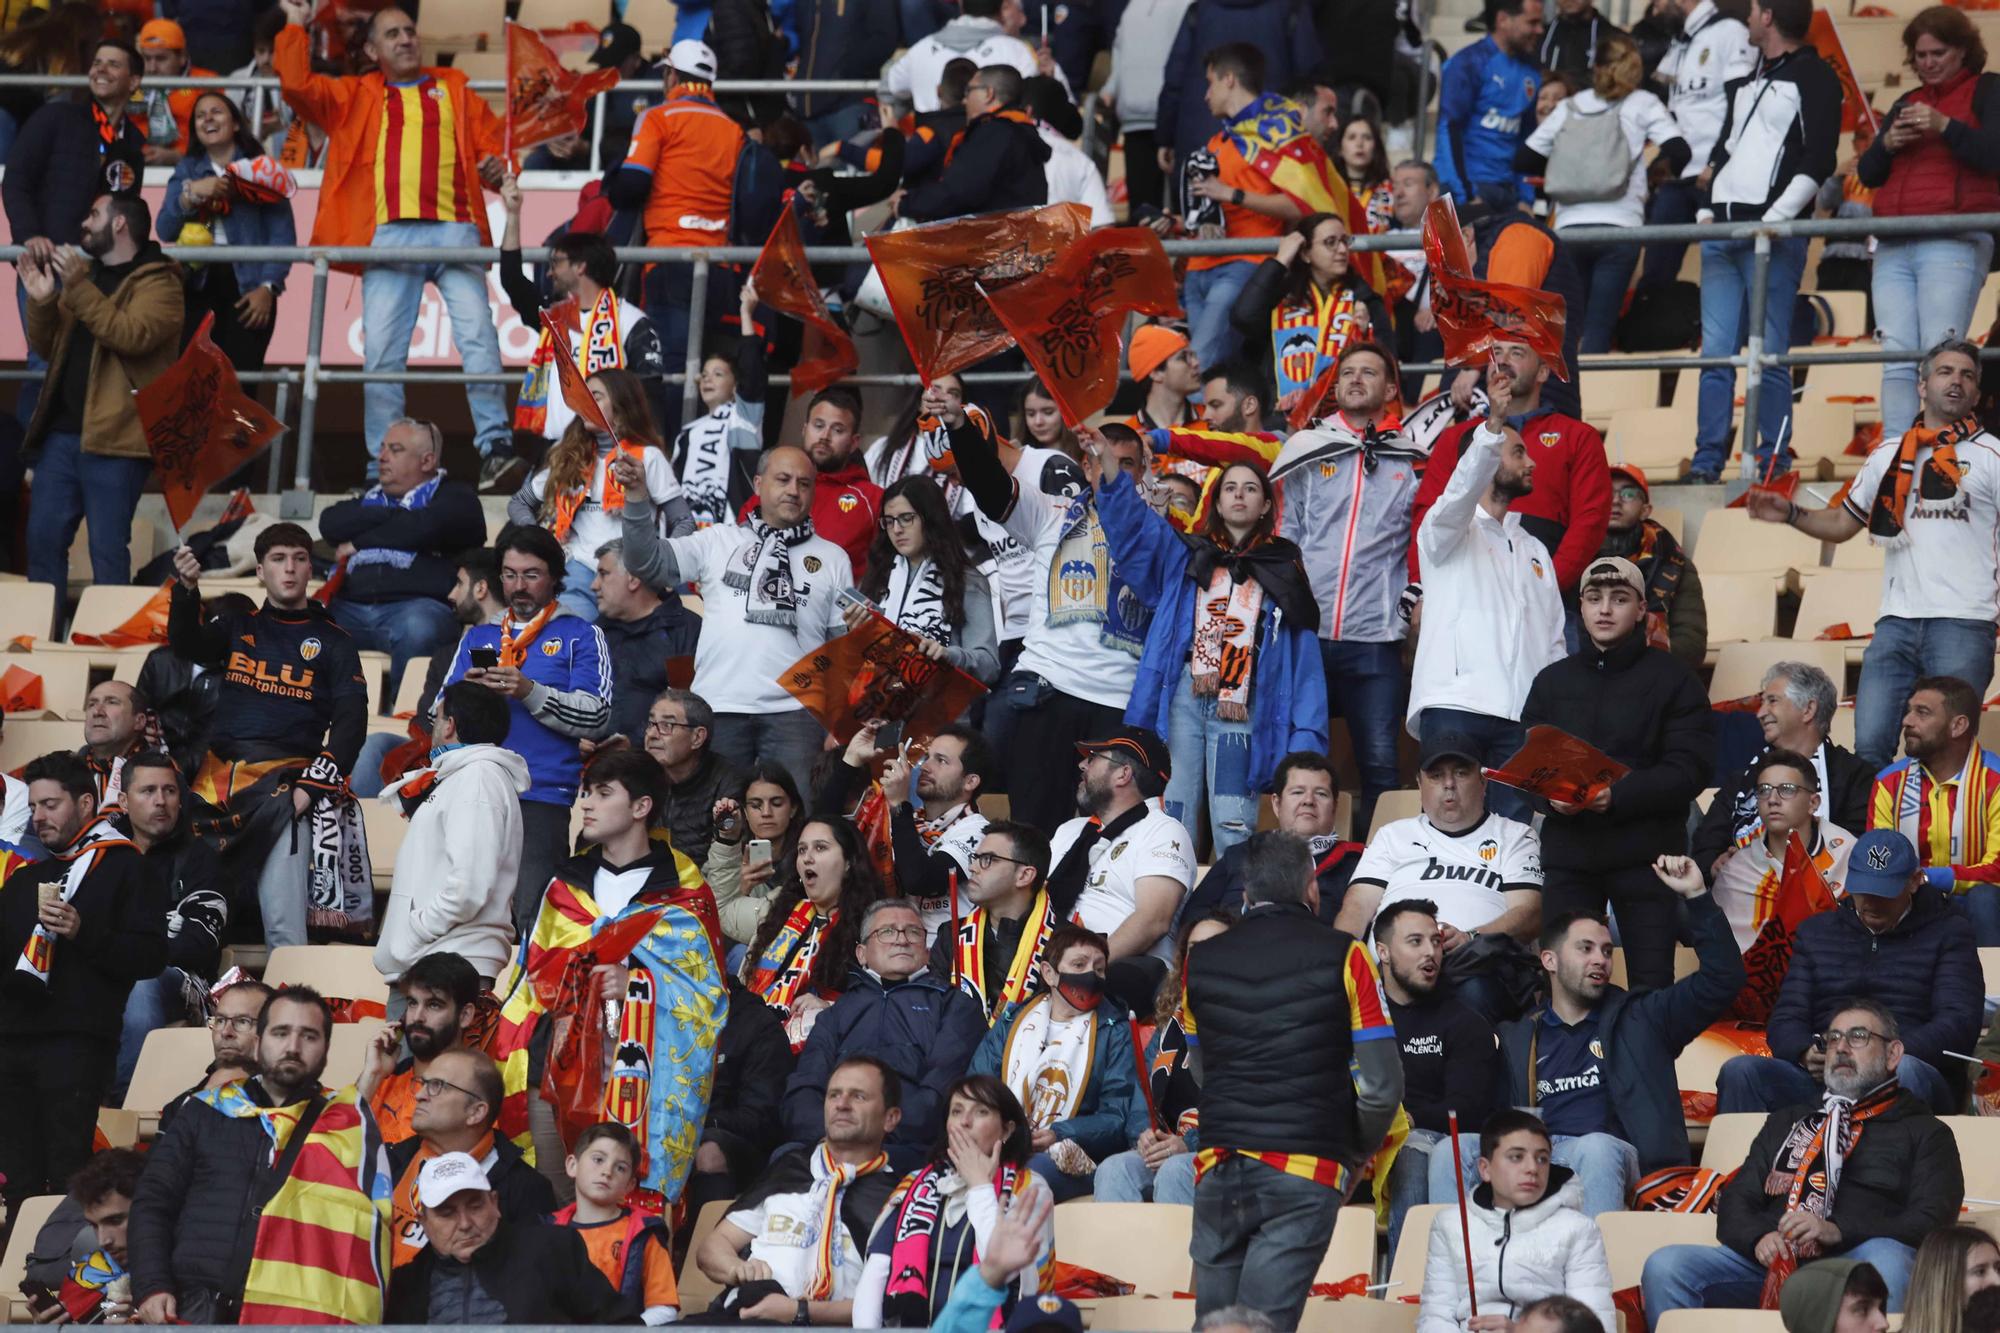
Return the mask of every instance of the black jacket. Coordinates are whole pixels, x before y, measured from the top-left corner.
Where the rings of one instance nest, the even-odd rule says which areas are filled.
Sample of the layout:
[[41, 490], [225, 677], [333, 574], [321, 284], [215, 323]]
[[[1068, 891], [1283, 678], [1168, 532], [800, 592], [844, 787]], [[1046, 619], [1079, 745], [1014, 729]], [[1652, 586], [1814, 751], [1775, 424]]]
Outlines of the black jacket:
[[612, 670], [611, 720], [613, 732], [626, 737], [636, 746], [643, 744], [650, 707], [658, 694], [669, 686], [667, 664], [670, 658], [693, 656], [702, 625], [701, 617], [685, 609], [677, 595], [671, 593], [654, 610], [637, 620], [623, 621], [601, 614], [596, 622], [609, 653]]
[[[766, 0], [716, 0], [711, 8], [706, 40], [716, 55], [718, 79], [727, 80], [785, 79], [789, 59], [788, 43], [773, 21], [771, 10]], [[721, 108], [746, 128], [769, 125], [784, 113], [785, 101], [783, 94], [739, 95], [718, 98]]]
[[1606, 651], [1588, 643], [1581, 651], [1543, 668], [1532, 684], [1521, 714], [1522, 725], [1550, 724], [1593, 745], [1632, 770], [1611, 787], [1611, 805], [1606, 813], [1548, 814], [1541, 832], [1545, 868], [1597, 872], [1648, 865], [1659, 855], [1685, 852], [1687, 810], [1711, 777], [1714, 747], [1709, 702], [1699, 679], [1684, 663], [1648, 645], [1643, 632], [1635, 632]]
[[702, 1133], [703, 1141], [716, 1143], [727, 1157], [731, 1177], [739, 1189], [748, 1182], [779, 1144], [779, 1109], [794, 1060], [784, 1028], [775, 1011], [735, 979], [730, 980], [728, 1014], [718, 1042], [714, 1084]]
[[[22, 126], [6, 158], [7, 173], [0, 181], [0, 195], [15, 244], [40, 235], [57, 244], [75, 244], [81, 239], [81, 226], [96, 195], [114, 187], [136, 190], [143, 171], [144, 123], [129, 113], [122, 119], [116, 144], [100, 152], [100, 135], [88, 103], [59, 99], [44, 103]], [[131, 184], [117, 185], [121, 177]]]
[[157, 846], [143, 858], [148, 870], [160, 879], [167, 909], [168, 964], [206, 983], [220, 976], [219, 958], [231, 911], [226, 886], [220, 881], [218, 853], [204, 840], [192, 836], [183, 828], [169, 841]]
[[[1215, 910], [1223, 909], [1240, 914], [1244, 909], [1246, 843], [1238, 843], [1218, 858], [1195, 887], [1180, 913], [1181, 922], [1198, 921]], [[1340, 841], [1318, 860], [1319, 919], [1330, 926], [1338, 915], [1352, 873], [1365, 849], [1365, 843]]]
[[1460, 1132], [1478, 1133], [1487, 1115], [1501, 1107], [1495, 1099], [1504, 1077], [1497, 1037], [1491, 1025], [1481, 1015], [1438, 990], [1426, 1000], [1406, 1005], [1389, 1002], [1404, 1073], [1403, 1104], [1415, 1127], [1443, 1134], [1449, 1131], [1448, 1111], [1458, 1111]]
[[1539, 62], [1542, 67], [1565, 75], [1571, 87], [1577, 89], [1590, 86], [1590, 73], [1598, 50], [1606, 37], [1623, 32], [1593, 7], [1588, 13], [1572, 17], [1550, 11], [1550, 17], [1540, 49]]
[[[488, 1181], [498, 1199], [503, 1220], [528, 1224], [543, 1221], [557, 1209], [553, 1187], [547, 1177], [525, 1163], [522, 1150], [506, 1137], [496, 1135], [494, 1144], [495, 1160], [486, 1173]], [[401, 1189], [403, 1179], [424, 1143], [415, 1135], [387, 1147], [390, 1179]]]
[[384, 1324], [457, 1326], [490, 1322], [481, 1316], [482, 1305], [497, 1301], [510, 1325], [595, 1324], [618, 1322], [620, 1294], [591, 1261], [581, 1235], [572, 1228], [514, 1221], [504, 1216], [493, 1238], [466, 1263], [444, 1258], [428, 1247], [393, 1273], [384, 1312]]
[[[1714, 862], [1759, 824], [1755, 798], [1751, 791], [1761, 754], [1724, 790], [1719, 790], [1692, 835], [1691, 855], [1712, 883]], [[1868, 828], [1874, 771], [1856, 755], [1828, 740], [1823, 745], [1828, 790], [1822, 793], [1821, 817], [1857, 836]]]
[[[1265, 372], [1267, 382], [1274, 353], [1271, 318], [1285, 298], [1292, 271], [1274, 259], [1266, 259], [1258, 264], [1231, 307], [1230, 321]], [[1393, 325], [1383, 300], [1358, 274], [1350, 273], [1343, 280], [1366, 311], [1375, 339], [1382, 340], [1389, 338]]]
[[14, 967], [29, 942], [39, 915], [38, 885], [63, 882], [74, 862], [55, 856], [21, 867], [0, 886], [0, 1021], [0, 1040], [30, 1036], [77, 1035], [114, 1043], [119, 1037], [125, 1005], [134, 983], [157, 976], [167, 963], [167, 898], [164, 879], [148, 867], [136, 849], [123, 844], [100, 849], [71, 902], [80, 922], [75, 939], [54, 939], [46, 985]]
[[160, 722], [166, 745], [185, 776], [197, 773], [206, 755], [221, 681], [220, 674], [209, 669], [196, 674], [193, 664], [163, 645], [149, 651], [139, 671], [138, 688], [145, 694]]
[[[1829, 1253], [1839, 1255], [1869, 1239], [1886, 1238], [1915, 1248], [1929, 1232], [1956, 1220], [1965, 1186], [1955, 1137], [1920, 1097], [1902, 1090], [1893, 1105], [1864, 1124], [1858, 1142], [1845, 1159], [1834, 1196], [1831, 1218], [1843, 1238]], [[1720, 1242], [1753, 1261], [1756, 1242], [1773, 1230], [1787, 1206], [1785, 1193], [1767, 1193], [1767, 1180], [1794, 1125], [1819, 1107], [1798, 1104], [1772, 1112], [1751, 1146], [1742, 1167], [1723, 1189], [1718, 1204], [1717, 1235]]]
[[[741, 798], [745, 787], [744, 774], [714, 751], [712, 745], [703, 750], [695, 773], [683, 782], [675, 782], [669, 777], [665, 787], [663, 819], [671, 837], [672, 845], [699, 866], [704, 865], [715, 836], [713, 805], [724, 797]], [[636, 743], [643, 739], [643, 730], [630, 738]]]
[[[898, 0], [811, 0], [794, 8], [798, 42], [797, 78], [801, 80], [875, 80], [902, 42]], [[798, 99], [798, 114], [805, 119], [815, 118], [862, 100], [862, 93], [804, 93]]]
[[899, 212], [902, 217], [917, 221], [938, 221], [985, 213], [1043, 206], [1048, 200], [1045, 166], [1052, 152], [1032, 123], [1011, 118], [1011, 112], [983, 115], [969, 123], [938, 179], [905, 193]]
[[384, 550], [409, 553], [414, 557], [405, 568], [391, 561], [351, 563], [339, 591], [339, 600], [370, 604], [422, 597], [447, 602], [456, 579], [456, 556], [467, 549], [485, 545], [487, 534], [485, 515], [472, 485], [446, 477], [423, 508], [407, 509], [398, 504], [368, 505], [359, 497], [335, 503], [320, 516], [320, 534], [331, 544], [351, 543], [359, 551]]

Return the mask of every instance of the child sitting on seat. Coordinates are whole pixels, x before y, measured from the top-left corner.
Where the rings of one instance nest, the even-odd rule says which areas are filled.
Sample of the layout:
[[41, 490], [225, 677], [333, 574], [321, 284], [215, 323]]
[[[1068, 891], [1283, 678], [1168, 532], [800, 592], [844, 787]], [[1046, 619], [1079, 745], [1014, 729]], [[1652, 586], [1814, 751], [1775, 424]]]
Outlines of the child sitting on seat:
[[647, 1326], [675, 1322], [679, 1316], [679, 1296], [670, 1253], [669, 1232], [662, 1218], [633, 1208], [625, 1202], [636, 1177], [638, 1154], [635, 1138], [626, 1126], [606, 1121], [584, 1130], [564, 1167], [575, 1188], [576, 1202], [552, 1215], [553, 1224], [575, 1228], [582, 1236], [591, 1261], [621, 1294], [624, 1320], [639, 1317]]

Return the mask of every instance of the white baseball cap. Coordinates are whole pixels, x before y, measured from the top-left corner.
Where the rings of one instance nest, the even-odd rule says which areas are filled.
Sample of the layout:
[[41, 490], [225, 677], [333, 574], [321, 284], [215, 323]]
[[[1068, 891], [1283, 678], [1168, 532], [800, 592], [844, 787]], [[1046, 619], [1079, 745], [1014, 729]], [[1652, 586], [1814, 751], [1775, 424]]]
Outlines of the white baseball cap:
[[672, 69], [684, 75], [706, 82], [713, 82], [717, 74], [717, 58], [711, 47], [704, 42], [693, 39], [684, 39], [673, 43], [668, 56], [668, 63]]
[[492, 1187], [481, 1164], [468, 1153], [453, 1152], [441, 1155], [425, 1164], [420, 1170], [417, 1189], [418, 1199], [425, 1208], [437, 1208], [454, 1195], [466, 1190], [491, 1191]]

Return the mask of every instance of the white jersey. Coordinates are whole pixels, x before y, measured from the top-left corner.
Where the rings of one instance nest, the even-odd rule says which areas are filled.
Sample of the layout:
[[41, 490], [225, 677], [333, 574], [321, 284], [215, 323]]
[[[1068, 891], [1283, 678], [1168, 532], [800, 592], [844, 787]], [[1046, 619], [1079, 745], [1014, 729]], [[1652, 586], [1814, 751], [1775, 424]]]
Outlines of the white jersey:
[[[1945, 618], [1992, 622], [2000, 612], [2000, 441], [1982, 430], [1955, 448], [1963, 478], [1947, 497], [1922, 494], [1924, 487], [1913, 482], [1908, 496], [1903, 533], [1892, 539], [1866, 538], [1886, 547], [1880, 615], [1914, 619]], [[1885, 436], [1840, 497], [1848, 513], [1864, 524], [1883, 480], [1896, 464], [1901, 439]], [[1926, 479], [1926, 466], [1934, 450], [1926, 445], [1915, 454], [1915, 476], [1934, 485], [1939, 479]]]
[[[1108, 938], [1132, 916], [1137, 907], [1136, 886], [1140, 879], [1157, 876], [1171, 879], [1181, 886], [1183, 899], [1194, 881], [1196, 867], [1193, 841], [1185, 827], [1150, 800], [1142, 817], [1113, 836], [1101, 837], [1089, 852], [1090, 870], [1074, 911], [1075, 920]], [[1090, 822], [1082, 816], [1062, 824], [1051, 841], [1051, 866], [1058, 866]], [[1146, 949], [1153, 956], [1172, 963], [1172, 933], [1171, 928]]]
[[1758, 54], [1750, 44], [1746, 24], [1718, 13], [1714, 0], [1702, 0], [1684, 22], [1682, 35], [1673, 40], [1657, 69], [1658, 78], [1669, 85], [1668, 109], [1689, 145], [1692, 155], [1682, 175], [1691, 180], [1708, 165], [1710, 155], [1720, 135], [1728, 107], [1727, 84], [1750, 76]]
[[790, 582], [798, 603], [792, 627], [749, 620], [750, 577], [760, 541], [750, 526], [713, 526], [668, 541], [683, 580], [696, 583], [704, 602], [703, 627], [697, 644], [693, 688], [718, 713], [798, 712], [800, 704], [779, 682], [779, 677], [810, 650], [847, 631], [836, 601], [837, 593], [854, 585], [849, 558], [842, 548], [820, 535], [789, 546]]
[[1384, 886], [1379, 909], [1409, 897], [1436, 902], [1438, 920], [1466, 933], [1475, 930], [1506, 912], [1505, 889], [1539, 888], [1544, 880], [1538, 836], [1531, 825], [1490, 812], [1477, 826], [1454, 835], [1437, 828], [1424, 814], [1386, 824], [1371, 840], [1350, 877], [1353, 883], [1376, 883]]
[[[1784, 858], [1771, 854], [1759, 829], [1759, 835], [1734, 850], [1715, 874], [1711, 895], [1728, 920], [1740, 951], [1748, 949], [1757, 939], [1766, 923], [1777, 914]], [[1855, 839], [1853, 834], [1827, 821], [1820, 819], [1810, 852], [1819, 873], [1836, 896], [1842, 893], [1849, 856]]]

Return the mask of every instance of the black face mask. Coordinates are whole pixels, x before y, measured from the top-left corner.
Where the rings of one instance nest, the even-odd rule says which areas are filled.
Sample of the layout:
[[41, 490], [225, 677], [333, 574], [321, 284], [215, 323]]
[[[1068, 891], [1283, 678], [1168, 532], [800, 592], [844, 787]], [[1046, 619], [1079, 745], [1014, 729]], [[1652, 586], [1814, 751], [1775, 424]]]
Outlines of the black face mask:
[[1068, 1003], [1079, 1010], [1088, 1011], [1095, 1009], [1103, 993], [1105, 982], [1102, 976], [1092, 971], [1058, 973], [1057, 990]]

